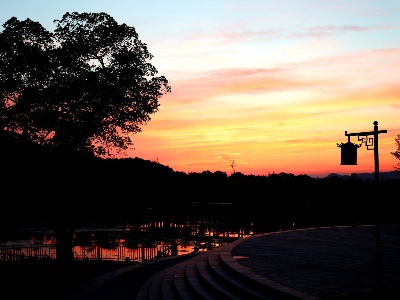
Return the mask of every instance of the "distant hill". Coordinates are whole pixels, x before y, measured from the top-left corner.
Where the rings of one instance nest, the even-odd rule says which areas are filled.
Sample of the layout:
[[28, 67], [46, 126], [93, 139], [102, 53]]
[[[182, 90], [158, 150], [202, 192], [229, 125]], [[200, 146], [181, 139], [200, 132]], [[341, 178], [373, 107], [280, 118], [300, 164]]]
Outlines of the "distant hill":
[[[341, 179], [350, 179], [354, 178], [361, 179], [367, 181], [374, 181], [375, 179], [375, 173], [373, 172], [371, 173], [353, 173], [350, 175], [341, 175], [336, 173], [332, 173], [325, 177], [326, 178], [337, 177]], [[381, 172], [379, 173], [380, 181], [390, 180], [395, 179], [400, 179], [400, 174], [396, 171], [391, 171], [389, 172]]]

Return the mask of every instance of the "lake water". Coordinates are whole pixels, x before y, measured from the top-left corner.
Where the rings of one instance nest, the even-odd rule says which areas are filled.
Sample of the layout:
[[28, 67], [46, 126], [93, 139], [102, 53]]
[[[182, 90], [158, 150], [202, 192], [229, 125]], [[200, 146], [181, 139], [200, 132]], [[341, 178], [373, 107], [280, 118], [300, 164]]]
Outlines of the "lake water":
[[[167, 223], [162, 222], [150, 222], [135, 226], [123, 226], [93, 227], [75, 228], [73, 238], [73, 247], [74, 257], [81, 259], [83, 258], [98, 259], [122, 260], [129, 257], [134, 260], [139, 260], [143, 255], [142, 248], [146, 248], [146, 251], [161, 252], [173, 242], [177, 243], [177, 254], [181, 255], [197, 251], [206, 251], [210, 247], [214, 248], [230, 242], [238, 238], [252, 235], [251, 224], [245, 228], [232, 227], [219, 223], [202, 221], [178, 223]], [[54, 235], [54, 228], [50, 227], [42, 227], [38, 228], [22, 228], [14, 238], [0, 243], [0, 248], [8, 248], [49, 246], [48, 255], [52, 258], [55, 254], [55, 246], [57, 242]]]

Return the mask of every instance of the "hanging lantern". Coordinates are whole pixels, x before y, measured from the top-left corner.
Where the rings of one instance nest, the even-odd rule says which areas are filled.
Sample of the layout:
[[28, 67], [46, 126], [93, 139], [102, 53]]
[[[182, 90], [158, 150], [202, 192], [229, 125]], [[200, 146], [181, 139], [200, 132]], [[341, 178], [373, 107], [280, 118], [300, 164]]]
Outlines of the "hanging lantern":
[[357, 165], [357, 150], [361, 145], [356, 144], [349, 142], [345, 143], [341, 143], [336, 145], [341, 148], [341, 165]]

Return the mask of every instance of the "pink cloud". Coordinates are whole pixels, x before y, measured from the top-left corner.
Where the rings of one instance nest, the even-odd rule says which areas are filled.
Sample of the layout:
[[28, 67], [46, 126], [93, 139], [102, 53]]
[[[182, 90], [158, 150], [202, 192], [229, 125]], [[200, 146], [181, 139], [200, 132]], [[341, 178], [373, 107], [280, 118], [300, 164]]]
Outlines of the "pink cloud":
[[302, 88], [306, 86], [321, 84], [321, 82], [309, 82], [298, 76], [289, 76], [285, 69], [264, 69], [262, 68], [256, 69], [236, 68], [234, 69], [222, 69], [196, 73], [196, 77], [180, 80], [174, 87], [171, 96], [176, 101], [190, 102], [192, 100], [196, 101], [202, 97], [210, 97], [235, 93], [236, 94], [244, 93], [245, 94], [263, 93], [267, 92], [288, 90]]

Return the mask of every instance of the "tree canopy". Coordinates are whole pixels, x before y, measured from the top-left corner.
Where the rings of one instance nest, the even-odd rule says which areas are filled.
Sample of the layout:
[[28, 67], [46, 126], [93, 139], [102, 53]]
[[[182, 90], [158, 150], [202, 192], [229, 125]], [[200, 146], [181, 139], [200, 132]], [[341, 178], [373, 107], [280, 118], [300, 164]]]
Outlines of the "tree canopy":
[[151, 120], [150, 115], [158, 111], [159, 99], [172, 90], [164, 76], [156, 76], [158, 71], [150, 62], [153, 56], [147, 49], [147, 45], [140, 40], [134, 27], [118, 23], [107, 13], [79, 13], [75, 12], [64, 14], [61, 20], [55, 20], [56, 28], [53, 32], [46, 30], [41, 24], [30, 19], [22, 20], [13, 17], [3, 24], [4, 29], [0, 34], [0, 129], [17, 133], [30, 141], [66, 150], [89, 152], [99, 155], [106, 155], [110, 149], [125, 150], [132, 144], [131, 135], [141, 131], [141, 127]]
[[[400, 160], [400, 134], [398, 134], [396, 138], [395, 139], [395, 140], [397, 147], [396, 151], [390, 153], [397, 159]], [[396, 171], [400, 174], [400, 162], [398, 162], [397, 166], [394, 167]]]

